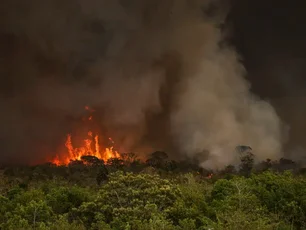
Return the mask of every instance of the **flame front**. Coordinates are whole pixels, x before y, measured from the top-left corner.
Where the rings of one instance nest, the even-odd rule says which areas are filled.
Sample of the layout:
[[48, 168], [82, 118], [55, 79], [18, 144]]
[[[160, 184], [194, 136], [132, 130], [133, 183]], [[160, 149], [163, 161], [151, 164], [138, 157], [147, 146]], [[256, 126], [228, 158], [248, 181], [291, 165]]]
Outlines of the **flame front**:
[[[70, 163], [70, 161], [81, 160], [82, 156], [86, 156], [88, 155], [97, 157], [99, 159], [106, 161], [111, 158], [119, 158], [120, 156], [118, 152], [114, 150], [113, 151], [113, 146], [106, 148], [102, 148], [100, 145], [99, 141], [99, 137], [97, 134], [93, 136], [93, 132], [89, 131], [87, 134], [87, 138], [84, 139], [82, 144], [81, 147], [75, 148], [72, 143], [72, 138], [71, 134], [68, 134], [66, 140], [65, 145], [67, 152], [56, 156], [51, 162], [57, 165], [66, 165]], [[95, 111], [86, 106], [85, 109], [92, 112]], [[114, 142], [110, 137], [109, 139], [113, 145], [115, 143]], [[90, 116], [88, 120], [92, 122], [92, 116]]]

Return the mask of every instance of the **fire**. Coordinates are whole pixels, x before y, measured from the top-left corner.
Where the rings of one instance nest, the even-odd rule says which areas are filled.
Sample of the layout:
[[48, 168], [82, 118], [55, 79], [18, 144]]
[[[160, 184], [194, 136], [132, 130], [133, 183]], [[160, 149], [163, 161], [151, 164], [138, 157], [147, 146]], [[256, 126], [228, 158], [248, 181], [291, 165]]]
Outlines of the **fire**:
[[[92, 131], [87, 132], [87, 137], [83, 140], [83, 144], [79, 147], [74, 147], [72, 142], [72, 138], [71, 134], [68, 134], [65, 142], [66, 152], [56, 156], [51, 162], [57, 165], [66, 165], [70, 163], [70, 161], [74, 161], [79, 160], [84, 156], [88, 156], [88, 155], [97, 157], [99, 159], [106, 161], [111, 158], [119, 158], [120, 156], [118, 152], [113, 149], [113, 146], [108, 147], [104, 148], [101, 146], [99, 137], [96, 133], [95, 136]], [[85, 108], [87, 111], [94, 112], [94, 110], [90, 109], [87, 105]], [[108, 138], [112, 145], [114, 144], [114, 141], [110, 138]], [[87, 120], [92, 121], [92, 115], [91, 114]]]
[[52, 163], [56, 164], [57, 165], [65, 165], [69, 164], [70, 161], [81, 160], [82, 156], [91, 155], [89, 156], [94, 156], [105, 161], [106, 161], [111, 158], [119, 158], [120, 156], [118, 152], [113, 150], [113, 147], [105, 148], [102, 152], [99, 142], [99, 136], [97, 135], [93, 136], [92, 132], [88, 132], [88, 138], [84, 139], [84, 141], [83, 146], [77, 148], [73, 147], [72, 140], [72, 138], [70, 134], [67, 135], [66, 143], [65, 144], [67, 150], [67, 154], [58, 155], [53, 159]]
[[213, 173], [209, 173], [211, 174], [207, 174], [209, 175], [205, 178], [210, 179], [211, 179], [213, 175]]

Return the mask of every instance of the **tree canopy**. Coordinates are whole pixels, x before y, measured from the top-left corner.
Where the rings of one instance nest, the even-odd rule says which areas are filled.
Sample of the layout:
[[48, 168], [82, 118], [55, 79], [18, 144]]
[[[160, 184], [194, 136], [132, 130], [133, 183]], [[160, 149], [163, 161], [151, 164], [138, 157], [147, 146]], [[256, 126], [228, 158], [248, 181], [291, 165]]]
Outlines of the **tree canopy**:
[[244, 229], [283, 229], [306, 229], [306, 178], [301, 169], [297, 168], [294, 162], [284, 159], [276, 162], [269, 159], [258, 163], [254, 162], [254, 157], [249, 148], [245, 148], [241, 156], [241, 162], [237, 167], [230, 165], [217, 172], [211, 172], [200, 168], [192, 163], [171, 161], [165, 152], [155, 152], [149, 156], [147, 162], [140, 162], [135, 154], [126, 154], [122, 159], [112, 159], [105, 163], [91, 156], [86, 156], [82, 161], [72, 162], [66, 167], [47, 164], [30, 167], [15, 167], [2, 170], [0, 181], [0, 229], [32, 229], [43, 230], [50, 229], [135, 230], [151, 229], [156, 230], [164, 229], [168, 230], [225, 229], [239, 230]]

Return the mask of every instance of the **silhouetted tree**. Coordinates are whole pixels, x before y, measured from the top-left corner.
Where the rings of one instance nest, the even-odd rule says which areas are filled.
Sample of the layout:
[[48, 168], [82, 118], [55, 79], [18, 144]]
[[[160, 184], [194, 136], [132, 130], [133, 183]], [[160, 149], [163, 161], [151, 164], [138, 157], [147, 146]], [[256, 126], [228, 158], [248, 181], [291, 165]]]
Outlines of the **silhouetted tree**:
[[236, 166], [231, 165], [227, 165], [223, 170], [221, 170], [219, 174], [223, 177], [227, 179], [231, 179], [233, 176], [234, 175], [238, 172], [237, 171], [235, 167]]
[[107, 165], [112, 168], [116, 170], [122, 170], [124, 166], [124, 161], [122, 159], [116, 158], [111, 158], [107, 160]]
[[68, 165], [68, 167], [79, 166], [83, 166], [84, 164], [85, 163], [81, 160], [71, 160]]
[[162, 168], [166, 165], [168, 158], [168, 157], [167, 153], [161, 151], [157, 151], [153, 153], [152, 153], [148, 159], [147, 158], [146, 164], [149, 166], [157, 168]]
[[86, 155], [88, 156], [82, 156], [81, 159], [86, 165], [95, 166], [104, 164], [104, 161], [97, 158], [97, 157], [90, 155]]
[[107, 169], [104, 164], [102, 165], [100, 165], [96, 179], [98, 185], [102, 185], [100, 184], [104, 181], [107, 181], [108, 179], [108, 175], [109, 173]]
[[244, 175], [246, 176], [250, 176], [252, 170], [254, 166], [254, 156], [252, 152], [250, 151], [252, 150], [250, 147], [246, 146], [239, 146], [235, 149], [239, 151], [240, 155], [240, 160], [241, 162], [239, 168], [240, 169], [239, 172]]
[[173, 171], [177, 169], [178, 168], [177, 163], [176, 161], [172, 160], [171, 161], [167, 161], [165, 165], [165, 170], [168, 171]]
[[289, 159], [283, 158], [281, 158], [278, 163], [274, 164], [273, 167], [276, 170], [282, 172], [288, 170], [296, 170], [297, 168], [297, 164], [293, 161]]
[[256, 171], [261, 172], [268, 170], [272, 168], [273, 162], [271, 159], [266, 159], [266, 160], [261, 162], [255, 166], [256, 170]]
[[123, 153], [121, 154], [120, 155], [122, 160], [123, 160], [125, 165], [129, 166], [134, 162], [138, 160], [137, 157], [138, 156], [134, 153]]

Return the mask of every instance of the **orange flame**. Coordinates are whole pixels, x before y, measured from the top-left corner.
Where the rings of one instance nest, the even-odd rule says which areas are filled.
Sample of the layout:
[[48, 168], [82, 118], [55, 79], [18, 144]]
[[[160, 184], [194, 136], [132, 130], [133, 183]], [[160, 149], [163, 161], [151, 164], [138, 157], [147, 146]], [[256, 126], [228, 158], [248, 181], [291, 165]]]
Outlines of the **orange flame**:
[[[97, 157], [98, 159], [106, 161], [111, 158], [119, 158], [120, 156], [118, 152], [114, 150], [113, 151], [113, 146], [106, 148], [103, 149], [100, 145], [99, 140], [99, 136], [97, 135], [94, 136], [92, 130], [87, 133], [88, 137], [82, 141], [84, 141], [84, 143], [81, 147], [77, 148], [73, 147], [71, 134], [68, 134], [66, 139], [65, 146], [67, 150], [67, 153], [64, 153], [56, 156], [51, 162], [57, 165], [66, 165], [70, 163], [70, 161], [81, 160], [82, 156], [86, 156], [89, 155]], [[85, 109], [92, 112], [95, 111], [86, 106]], [[114, 142], [110, 137], [109, 139], [113, 145], [115, 143]], [[93, 119], [90, 115], [89, 120]]]

